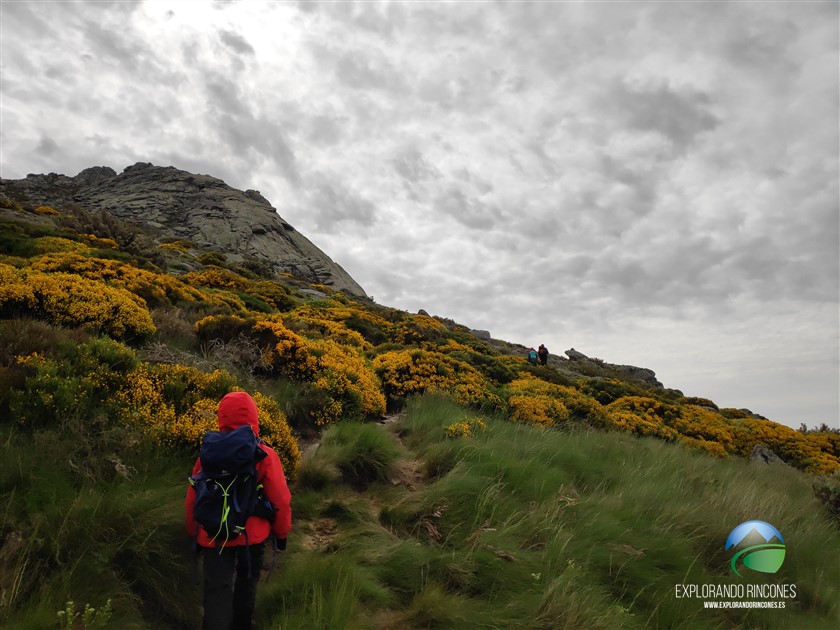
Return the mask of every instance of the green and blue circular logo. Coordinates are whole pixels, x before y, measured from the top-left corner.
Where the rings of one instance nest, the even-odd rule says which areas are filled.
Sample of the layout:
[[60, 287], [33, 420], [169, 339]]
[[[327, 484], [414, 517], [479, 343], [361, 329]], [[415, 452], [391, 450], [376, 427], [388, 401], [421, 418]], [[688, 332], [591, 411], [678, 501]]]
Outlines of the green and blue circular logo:
[[744, 577], [739, 570], [745, 568], [755, 571], [766, 573], [776, 573], [783, 563], [786, 552], [784, 539], [779, 531], [772, 525], [766, 522], [758, 520], [751, 520], [738, 525], [730, 534], [726, 542], [725, 550], [734, 552], [730, 562], [731, 569], [740, 577]]

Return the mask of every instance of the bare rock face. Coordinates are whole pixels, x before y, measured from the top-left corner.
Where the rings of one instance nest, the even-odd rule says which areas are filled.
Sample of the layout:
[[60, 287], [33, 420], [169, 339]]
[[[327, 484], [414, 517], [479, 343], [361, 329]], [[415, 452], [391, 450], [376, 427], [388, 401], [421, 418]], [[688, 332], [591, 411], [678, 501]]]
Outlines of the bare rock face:
[[107, 211], [126, 221], [148, 227], [161, 235], [189, 240], [198, 246], [224, 252], [229, 260], [237, 262], [248, 256], [269, 264], [276, 273], [287, 273], [361, 296], [367, 293], [343, 269], [279, 216], [275, 208], [256, 190], [240, 191], [211, 176], [193, 174], [171, 167], [161, 167], [146, 163], [136, 163], [119, 174], [107, 167], [93, 167], [84, 170], [74, 177], [59, 175], [29, 175], [23, 180], [0, 180], [0, 191], [8, 187], [26, 195], [33, 204], [59, 205], [72, 200], [92, 212]]
[[650, 386], [662, 388], [663, 384], [657, 380], [656, 376], [654, 371], [646, 368], [628, 365], [620, 365], [607, 363], [599, 359], [589, 357], [583, 353], [572, 348], [565, 351], [570, 362], [586, 362], [597, 365], [606, 369], [621, 373], [624, 378]]
[[589, 360], [589, 357], [573, 348], [565, 351], [565, 354], [568, 356], [569, 360], [576, 361], [580, 361]]
[[750, 457], [751, 463], [764, 464], [785, 464], [785, 462], [774, 452], [768, 448], [762, 445], [756, 444], [753, 448]]

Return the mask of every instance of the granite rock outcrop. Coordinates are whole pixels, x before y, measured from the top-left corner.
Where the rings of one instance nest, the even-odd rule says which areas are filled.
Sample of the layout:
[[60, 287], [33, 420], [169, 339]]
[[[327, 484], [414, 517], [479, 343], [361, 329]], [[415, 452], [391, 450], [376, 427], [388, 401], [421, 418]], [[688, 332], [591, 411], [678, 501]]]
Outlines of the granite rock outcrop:
[[269, 265], [276, 274], [286, 273], [360, 296], [366, 296], [364, 289], [340, 266], [280, 216], [271, 203], [256, 190], [238, 190], [209, 175], [197, 175], [171, 167], [161, 167], [146, 163], [136, 163], [119, 174], [109, 167], [99, 166], [85, 169], [73, 177], [52, 173], [45, 175], [29, 175], [23, 180], [0, 180], [0, 193], [13, 193], [16, 198], [24, 197], [31, 204], [59, 207], [68, 203], [76, 203], [91, 212], [106, 211], [127, 222], [148, 228], [161, 237], [188, 240], [203, 249], [223, 253], [230, 262], [237, 263], [249, 257]]

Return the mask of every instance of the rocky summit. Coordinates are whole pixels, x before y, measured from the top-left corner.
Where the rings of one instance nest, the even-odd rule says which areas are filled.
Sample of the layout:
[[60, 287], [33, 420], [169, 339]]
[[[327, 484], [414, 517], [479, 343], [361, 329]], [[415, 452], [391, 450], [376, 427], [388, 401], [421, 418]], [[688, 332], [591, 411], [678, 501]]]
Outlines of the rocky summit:
[[106, 211], [128, 222], [148, 228], [160, 236], [187, 240], [202, 248], [223, 253], [230, 262], [240, 262], [247, 256], [271, 265], [275, 273], [287, 273], [361, 296], [367, 296], [361, 286], [342, 268], [280, 216], [275, 208], [256, 190], [240, 191], [211, 176], [194, 174], [171, 167], [155, 166], [149, 163], [137, 163], [118, 174], [112, 168], [99, 166], [86, 169], [73, 177], [53, 173], [28, 176], [21, 180], [0, 180], [0, 193], [9, 193], [34, 205], [60, 206], [69, 203], [76, 203], [92, 212]]

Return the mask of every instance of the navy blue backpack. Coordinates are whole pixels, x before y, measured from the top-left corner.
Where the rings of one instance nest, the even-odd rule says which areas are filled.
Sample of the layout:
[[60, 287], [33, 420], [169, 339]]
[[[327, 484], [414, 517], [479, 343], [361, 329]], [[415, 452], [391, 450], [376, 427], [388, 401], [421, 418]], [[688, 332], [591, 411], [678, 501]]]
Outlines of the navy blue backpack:
[[231, 431], [208, 431], [203, 438], [199, 456], [201, 469], [189, 479], [195, 491], [194, 518], [218, 546], [244, 533], [248, 544], [245, 526], [248, 517], [254, 514], [264, 500], [261, 496], [256, 465], [267, 455], [259, 445], [259, 440], [248, 424]]

